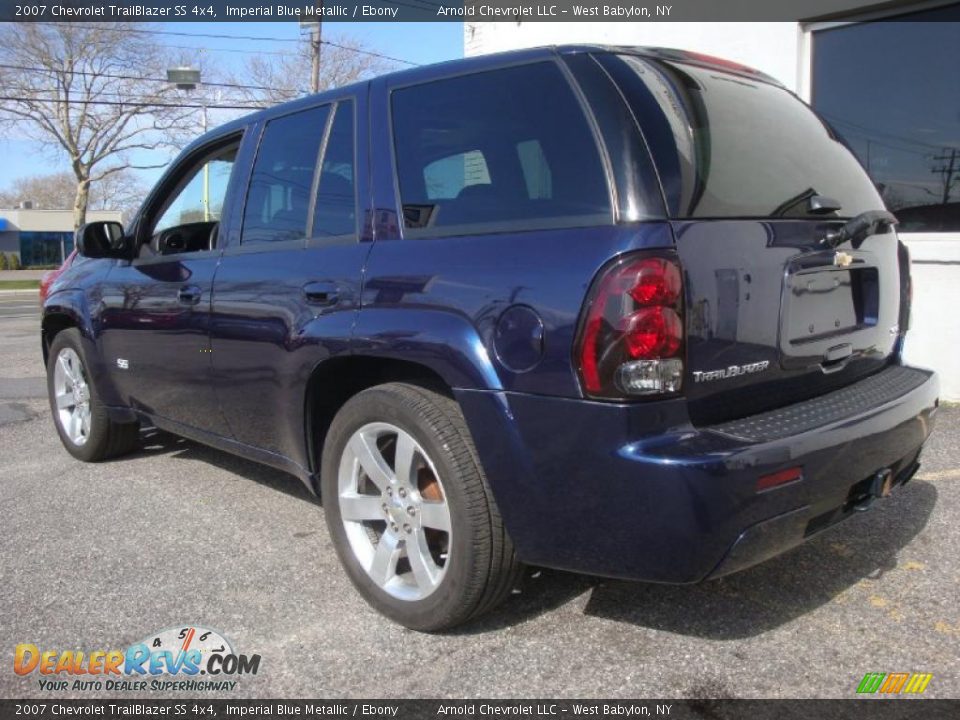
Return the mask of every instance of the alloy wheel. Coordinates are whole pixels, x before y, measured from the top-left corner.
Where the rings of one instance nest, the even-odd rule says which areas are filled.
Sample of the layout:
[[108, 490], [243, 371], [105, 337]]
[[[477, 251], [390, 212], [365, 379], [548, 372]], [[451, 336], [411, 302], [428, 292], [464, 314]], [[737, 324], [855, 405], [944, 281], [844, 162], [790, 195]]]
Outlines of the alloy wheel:
[[446, 572], [452, 538], [450, 511], [442, 483], [434, 464], [420, 444], [407, 431], [388, 423], [377, 422], [365, 425], [353, 433], [343, 451], [338, 472], [338, 499], [340, 514], [350, 547], [357, 561], [376, 585], [393, 597], [408, 601], [423, 600], [438, 588]]
[[64, 347], [57, 356], [54, 377], [54, 392], [57, 411], [57, 420], [63, 432], [75, 446], [82, 446], [88, 441], [91, 428], [90, 390], [79, 355], [72, 348]]

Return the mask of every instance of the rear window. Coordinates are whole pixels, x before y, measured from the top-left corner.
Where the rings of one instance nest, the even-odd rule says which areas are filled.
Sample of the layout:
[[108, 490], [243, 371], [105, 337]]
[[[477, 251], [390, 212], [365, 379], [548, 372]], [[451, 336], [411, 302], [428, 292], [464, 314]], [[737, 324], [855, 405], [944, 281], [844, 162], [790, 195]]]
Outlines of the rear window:
[[392, 95], [392, 114], [399, 188], [407, 236], [462, 234], [612, 223], [609, 189], [597, 144], [581, 107], [560, 69], [551, 61], [462, 76], [395, 90]]
[[852, 217], [866, 210], [883, 208], [881, 199], [854, 155], [806, 105], [782, 88], [728, 73], [692, 66], [646, 60], [632, 56], [621, 56], [627, 66], [619, 65], [616, 74], [641, 122], [663, 182], [671, 215], [684, 218], [737, 217], [809, 217], [809, 198], [813, 195], [827, 196], [841, 203], [840, 217]]

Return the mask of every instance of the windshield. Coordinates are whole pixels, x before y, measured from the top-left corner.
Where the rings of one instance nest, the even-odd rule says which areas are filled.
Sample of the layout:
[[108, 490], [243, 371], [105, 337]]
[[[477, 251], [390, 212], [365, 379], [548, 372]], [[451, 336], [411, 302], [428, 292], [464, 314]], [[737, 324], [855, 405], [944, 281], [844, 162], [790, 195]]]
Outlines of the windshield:
[[[857, 159], [807, 106], [784, 89], [745, 77], [690, 65], [647, 60], [633, 56], [621, 56], [630, 69], [617, 80], [627, 80], [626, 92], [642, 125], [663, 182], [671, 216], [683, 218], [852, 217], [866, 210], [883, 208], [882, 201]], [[819, 198], [828, 198], [841, 206], [838, 212], [825, 212]]]

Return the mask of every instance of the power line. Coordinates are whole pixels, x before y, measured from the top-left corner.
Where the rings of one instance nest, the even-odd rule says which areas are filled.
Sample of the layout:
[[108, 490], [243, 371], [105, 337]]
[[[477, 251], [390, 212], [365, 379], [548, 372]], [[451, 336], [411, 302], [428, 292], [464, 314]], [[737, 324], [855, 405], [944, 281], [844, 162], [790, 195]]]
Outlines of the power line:
[[[166, 99], [171, 99], [176, 96], [156, 96], [156, 103], [152, 97], [107, 90], [100, 90], [88, 96], [81, 93], [69, 98], [58, 94], [58, 90], [34, 89], [25, 90], [19, 87], [18, 92], [30, 92], [29, 99], [58, 101], [73, 105], [87, 104], [96, 102], [95, 98], [106, 96], [117, 98], [121, 104], [141, 103], [145, 105], [153, 105], [159, 103]], [[232, 103], [242, 104], [248, 102], [246, 98], [218, 97], [210, 101], [221, 105]], [[258, 108], [267, 107], [263, 105], [247, 105], [244, 107]], [[206, 104], [207, 109], [216, 106], [212, 104]], [[48, 95], [45, 98], [41, 93]]]
[[939, 151], [943, 149], [943, 145], [933, 144], [917, 140], [905, 135], [901, 135], [868, 127], [820, 110], [820, 114], [831, 119], [831, 122], [841, 124], [860, 129], [875, 136], [891, 138], [897, 141], [928, 148]]
[[413, 66], [421, 66], [421, 64], [408, 60], [391, 56], [373, 51], [362, 50], [327, 40], [320, 40], [321, 44], [335, 47], [347, 51], [354, 52], [392, 61], [407, 64]]
[[[120, 79], [147, 82], [158, 82], [166, 84], [171, 84], [169, 80], [164, 78], [105, 73], [98, 73], [81, 70], [71, 70], [65, 74], [101, 77], [112, 79]], [[200, 84], [210, 86], [257, 90], [273, 90], [275, 89], [265, 86], [220, 82], [209, 82], [205, 81]], [[59, 70], [41, 67], [6, 64], [0, 64], [0, 68], [56, 74]]]
[[127, 107], [161, 107], [191, 109], [222, 109], [251, 110], [262, 109], [269, 106], [261, 105], [189, 104], [132, 101], [128, 102], [120, 101], [92, 100], [66, 100], [50, 98], [5, 96], [0, 96], [0, 100], [18, 102], [36, 102], [78, 104], [101, 105]]
[[[216, 39], [237, 39], [257, 41], [292, 42], [299, 42], [299, 38], [288, 38], [265, 36], [249, 36], [233, 35], [210, 33], [194, 33], [160, 30], [150, 30], [135, 28], [118, 28], [106, 27], [97, 29], [123, 33], [136, 33], [140, 34], [203, 38]], [[61, 22], [48, 22], [49, 25], [64, 27], [72, 27], [71, 23]]]
[[[193, 33], [170, 31], [159, 31], [131, 28], [117, 28], [106, 27], [97, 29], [118, 33], [134, 33], [152, 35], [161, 35], [205, 39], [220, 39], [299, 43], [301, 38], [283, 38], [267, 36], [238, 36], [210, 33]], [[352, 47], [327, 40], [321, 40], [321, 44], [338, 48], [347, 51], [416, 66], [421, 64], [412, 61], [369, 50]], [[201, 48], [192, 46], [171, 45], [166, 46], [177, 49], [196, 50], [208, 52], [238, 52], [250, 54], [249, 50], [238, 48]], [[258, 50], [256, 54], [266, 54], [286, 56], [297, 56], [299, 53], [291, 52]], [[389, 0], [380, 0], [389, 4], [397, 4], [418, 9], [428, 9]], [[69, 23], [52, 22], [47, 24], [55, 26], [70, 26]]]

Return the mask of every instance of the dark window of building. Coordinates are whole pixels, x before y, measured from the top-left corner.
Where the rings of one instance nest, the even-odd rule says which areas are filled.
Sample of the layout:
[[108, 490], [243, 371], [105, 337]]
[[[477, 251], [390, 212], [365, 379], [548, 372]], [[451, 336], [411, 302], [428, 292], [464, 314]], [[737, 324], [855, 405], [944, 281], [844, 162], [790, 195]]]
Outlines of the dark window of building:
[[399, 187], [408, 234], [445, 234], [603, 224], [612, 221], [609, 192], [597, 144], [579, 103], [556, 64], [545, 62], [462, 76], [397, 90], [391, 96]]
[[306, 237], [308, 215], [314, 175], [319, 151], [329, 112], [328, 105], [280, 117], [267, 123], [256, 157], [245, 207], [241, 238], [242, 243], [260, 243], [302, 239]]
[[852, 24], [813, 33], [812, 105], [841, 136], [865, 166], [889, 209], [899, 217], [901, 232], [960, 232], [960, 38], [960, 9], [956, 6], [912, 13], [896, 18], [911, 21]]
[[25, 267], [50, 266], [59, 266], [72, 251], [74, 246], [74, 232], [38, 231], [20, 231], [19, 239], [20, 262]]
[[325, 150], [318, 185], [312, 232], [313, 237], [324, 237], [356, 234], [356, 217], [354, 153], [354, 123], [353, 102], [346, 101], [338, 104]]

